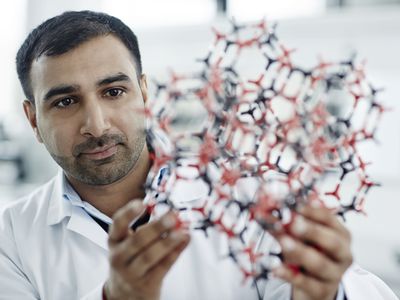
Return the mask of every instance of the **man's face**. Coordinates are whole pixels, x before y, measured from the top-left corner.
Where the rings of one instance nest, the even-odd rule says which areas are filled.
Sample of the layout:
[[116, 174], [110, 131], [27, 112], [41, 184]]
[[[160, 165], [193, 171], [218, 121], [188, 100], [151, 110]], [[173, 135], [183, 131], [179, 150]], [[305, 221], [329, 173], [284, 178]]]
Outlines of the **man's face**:
[[141, 84], [139, 84], [134, 60], [128, 50], [118, 38], [110, 35], [95, 38], [62, 55], [56, 56], [42, 56], [32, 64], [31, 75], [32, 88], [36, 104], [32, 105], [25, 101], [24, 109], [39, 141], [43, 142], [50, 154], [69, 176], [81, 182], [92, 185], [104, 185], [112, 183], [122, 178], [132, 170], [137, 162], [145, 144], [145, 120], [141, 111], [147, 96], [146, 77], [139, 78]]

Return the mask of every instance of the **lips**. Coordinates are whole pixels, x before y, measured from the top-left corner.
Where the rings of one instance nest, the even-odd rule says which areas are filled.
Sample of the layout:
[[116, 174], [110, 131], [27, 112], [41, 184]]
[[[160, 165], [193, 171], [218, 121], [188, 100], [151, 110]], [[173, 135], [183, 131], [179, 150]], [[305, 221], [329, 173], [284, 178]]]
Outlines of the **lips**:
[[113, 144], [114, 145], [108, 145], [101, 147], [95, 148], [90, 150], [86, 150], [80, 154], [90, 159], [94, 160], [98, 160], [102, 159], [107, 158], [113, 155], [117, 152], [117, 145]]

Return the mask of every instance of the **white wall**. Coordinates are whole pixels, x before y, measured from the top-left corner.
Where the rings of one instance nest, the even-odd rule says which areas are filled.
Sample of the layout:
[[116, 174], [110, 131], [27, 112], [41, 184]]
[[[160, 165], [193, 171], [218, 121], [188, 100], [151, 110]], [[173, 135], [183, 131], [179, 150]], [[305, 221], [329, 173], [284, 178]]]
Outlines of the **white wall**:
[[2, 89], [0, 107], [0, 119], [16, 111], [16, 105], [14, 101], [18, 98], [19, 92], [18, 88], [17, 75], [15, 71], [15, 56], [20, 42], [25, 34], [26, 16], [26, 0], [20, 0], [15, 2], [15, 4], [8, 7], [6, 4], [2, 3], [0, 5], [3, 9], [4, 13], [0, 19], [0, 65], [2, 69], [0, 73], [0, 81], [2, 85]]

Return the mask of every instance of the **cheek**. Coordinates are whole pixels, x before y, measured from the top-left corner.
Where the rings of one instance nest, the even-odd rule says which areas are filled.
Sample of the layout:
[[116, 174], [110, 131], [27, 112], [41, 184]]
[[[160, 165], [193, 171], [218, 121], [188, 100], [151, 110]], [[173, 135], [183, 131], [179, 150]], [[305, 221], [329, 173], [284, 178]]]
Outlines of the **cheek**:
[[53, 154], [60, 156], [72, 156], [73, 140], [74, 132], [72, 128], [67, 124], [50, 124], [45, 122], [42, 124], [38, 124], [41, 135], [44, 143], [48, 151]]
[[116, 122], [119, 128], [128, 135], [132, 135], [133, 132], [135, 136], [139, 132], [145, 130], [145, 117], [143, 113], [142, 113], [144, 106], [143, 104], [139, 105], [132, 105], [119, 112]]

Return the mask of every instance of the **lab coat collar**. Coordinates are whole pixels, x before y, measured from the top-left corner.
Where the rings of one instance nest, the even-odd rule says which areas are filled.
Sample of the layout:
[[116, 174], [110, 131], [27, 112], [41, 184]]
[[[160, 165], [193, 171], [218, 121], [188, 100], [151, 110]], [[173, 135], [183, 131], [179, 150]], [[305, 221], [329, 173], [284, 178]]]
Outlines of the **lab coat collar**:
[[92, 218], [88, 216], [87, 212], [83, 208], [76, 206], [72, 206], [72, 215], [68, 223], [67, 228], [85, 237], [98, 245], [104, 249], [108, 251], [108, 245], [107, 241], [108, 239], [108, 235]]
[[[84, 208], [73, 204], [71, 200], [66, 199], [63, 194], [68, 188], [65, 183], [64, 171], [60, 168], [56, 176], [50, 184], [52, 190], [49, 191], [50, 197], [47, 218], [47, 224], [50, 226], [60, 223], [65, 217], [70, 217], [67, 228], [91, 240], [108, 251], [108, 246], [107, 241], [108, 235], [88, 214], [84, 209]], [[154, 181], [154, 185], [158, 185], [167, 169], [166, 167], [161, 167], [156, 177], [158, 179]]]
[[87, 213], [82, 207], [75, 206], [68, 200], [63, 197], [64, 185], [63, 171], [59, 169], [59, 171], [54, 179], [53, 185], [53, 189], [50, 193], [49, 206], [47, 218], [47, 224], [51, 226], [60, 223], [65, 217], [70, 217], [67, 226], [68, 229], [77, 233], [85, 237], [98, 245], [108, 251], [108, 246], [107, 241], [108, 235]]
[[47, 225], [54, 225], [60, 223], [64, 218], [72, 215], [72, 211], [73, 207], [71, 203], [65, 199], [62, 194], [63, 188], [63, 172], [61, 168], [53, 180], [52, 191], [50, 191], [49, 205], [47, 219]]

